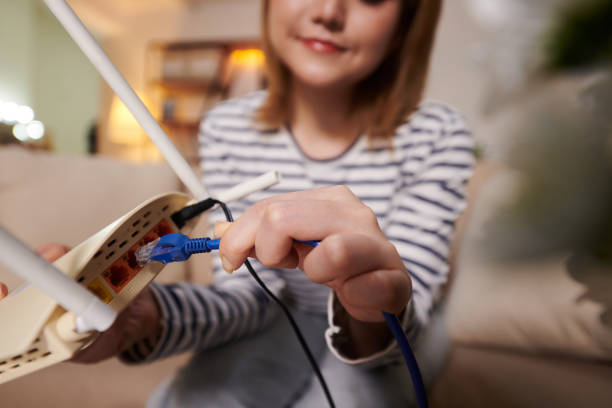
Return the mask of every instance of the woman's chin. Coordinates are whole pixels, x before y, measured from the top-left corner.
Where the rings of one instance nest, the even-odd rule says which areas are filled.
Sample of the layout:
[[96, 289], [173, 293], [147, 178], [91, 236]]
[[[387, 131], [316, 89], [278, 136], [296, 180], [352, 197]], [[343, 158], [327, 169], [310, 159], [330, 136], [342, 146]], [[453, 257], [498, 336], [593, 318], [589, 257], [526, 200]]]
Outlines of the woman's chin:
[[343, 75], [329, 75], [329, 70], [325, 73], [319, 71], [295, 72], [294, 70], [294, 77], [301, 85], [316, 90], [336, 90], [349, 89], [353, 86], [353, 82], [349, 80], [349, 76]]

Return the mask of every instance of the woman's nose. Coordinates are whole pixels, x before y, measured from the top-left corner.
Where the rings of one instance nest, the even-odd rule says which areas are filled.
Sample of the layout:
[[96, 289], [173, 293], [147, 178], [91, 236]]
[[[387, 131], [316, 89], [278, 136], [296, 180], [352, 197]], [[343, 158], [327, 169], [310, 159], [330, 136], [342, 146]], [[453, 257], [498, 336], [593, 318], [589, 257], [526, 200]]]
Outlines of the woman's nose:
[[343, 29], [345, 24], [347, 9], [347, 0], [312, 0], [312, 19], [314, 23], [324, 25], [329, 31], [339, 31]]

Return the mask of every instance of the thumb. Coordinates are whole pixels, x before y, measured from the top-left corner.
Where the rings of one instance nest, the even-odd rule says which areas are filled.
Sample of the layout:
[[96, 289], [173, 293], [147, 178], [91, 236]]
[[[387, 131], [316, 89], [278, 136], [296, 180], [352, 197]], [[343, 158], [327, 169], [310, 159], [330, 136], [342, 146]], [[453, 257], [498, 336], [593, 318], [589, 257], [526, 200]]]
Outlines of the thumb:
[[4, 298], [8, 293], [8, 289], [6, 285], [4, 283], [0, 283], [0, 299]]
[[217, 222], [214, 227], [214, 237], [217, 238], [221, 238], [229, 227], [233, 224], [229, 222]]

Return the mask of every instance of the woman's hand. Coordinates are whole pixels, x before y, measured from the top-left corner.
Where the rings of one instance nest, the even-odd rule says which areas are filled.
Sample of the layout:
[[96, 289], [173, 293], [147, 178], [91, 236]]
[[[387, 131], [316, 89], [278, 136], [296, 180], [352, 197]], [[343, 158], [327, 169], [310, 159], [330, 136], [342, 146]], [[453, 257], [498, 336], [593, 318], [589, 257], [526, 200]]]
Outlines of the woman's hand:
[[[224, 267], [228, 272], [237, 269], [247, 257], [255, 257], [263, 264], [270, 267], [289, 268], [300, 267], [311, 281], [329, 286], [335, 291], [338, 299], [348, 314], [358, 321], [375, 323], [384, 321], [381, 311], [398, 314], [406, 307], [411, 295], [411, 279], [396, 249], [385, 237], [379, 227], [374, 213], [357, 198], [346, 186], [335, 186], [300, 192], [284, 194], [260, 201], [250, 208], [233, 224], [224, 224], [217, 226], [215, 234], [222, 237], [220, 252]], [[293, 240], [321, 240], [320, 244], [314, 248], [298, 243]]]
[[[75, 355], [71, 361], [82, 363], [95, 363], [115, 356], [138, 341], [146, 337], [156, 339], [161, 330], [159, 306], [150, 289], [146, 288], [119, 314], [116, 320], [108, 330], [100, 334], [96, 340], [86, 348]], [[61, 244], [49, 243], [41, 246], [37, 249], [38, 253], [49, 262], [53, 262], [69, 251], [71, 249]], [[0, 282], [0, 299], [6, 295], [6, 286]]]
[[161, 332], [160, 318], [161, 314], [156, 300], [150, 288], [146, 287], [136, 298], [134, 298], [128, 305], [118, 316], [116, 320], [110, 328], [104, 332], [100, 333], [97, 339], [90, 345], [76, 354], [71, 361], [82, 363], [94, 363], [117, 356], [118, 354], [127, 349], [135, 343], [145, 338], [150, 338], [153, 343]]
[[0, 282], [0, 300], [7, 296], [8, 292], [8, 288], [7, 287], [4, 283]]

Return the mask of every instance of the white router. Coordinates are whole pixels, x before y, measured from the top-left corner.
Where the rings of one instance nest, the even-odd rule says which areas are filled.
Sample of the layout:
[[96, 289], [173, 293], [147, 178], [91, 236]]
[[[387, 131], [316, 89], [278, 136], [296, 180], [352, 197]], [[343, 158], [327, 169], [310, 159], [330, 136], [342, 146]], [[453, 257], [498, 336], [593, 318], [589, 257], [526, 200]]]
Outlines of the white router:
[[[151, 198], [81, 243], [51, 265], [0, 227], [0, 262], [31, 283], [0, 301], [0, 384], [68, 359], [92, 342], [100, 332], [109, 328], [121, 310], [144, 289], [163, 268], [162, 263], [151, 263], [144, 266], [139, 265], [134, 254], [138, 248], [166, 234], [179, 231], [188, 234], [196, 223], [195, 218], [179, 229], [170, 216], [185, 207], [210, 197], [208, 193], [163, 130], [76, 15], [64, 0], [43, 0], [133, 115], [195, 198], [182, 193], [167, 193]], [[215, 197], [218, 201], [229, 202], [278, 183], [279, 177], [276, 172], [269, 172], [255, 179], [237, 186]]]

